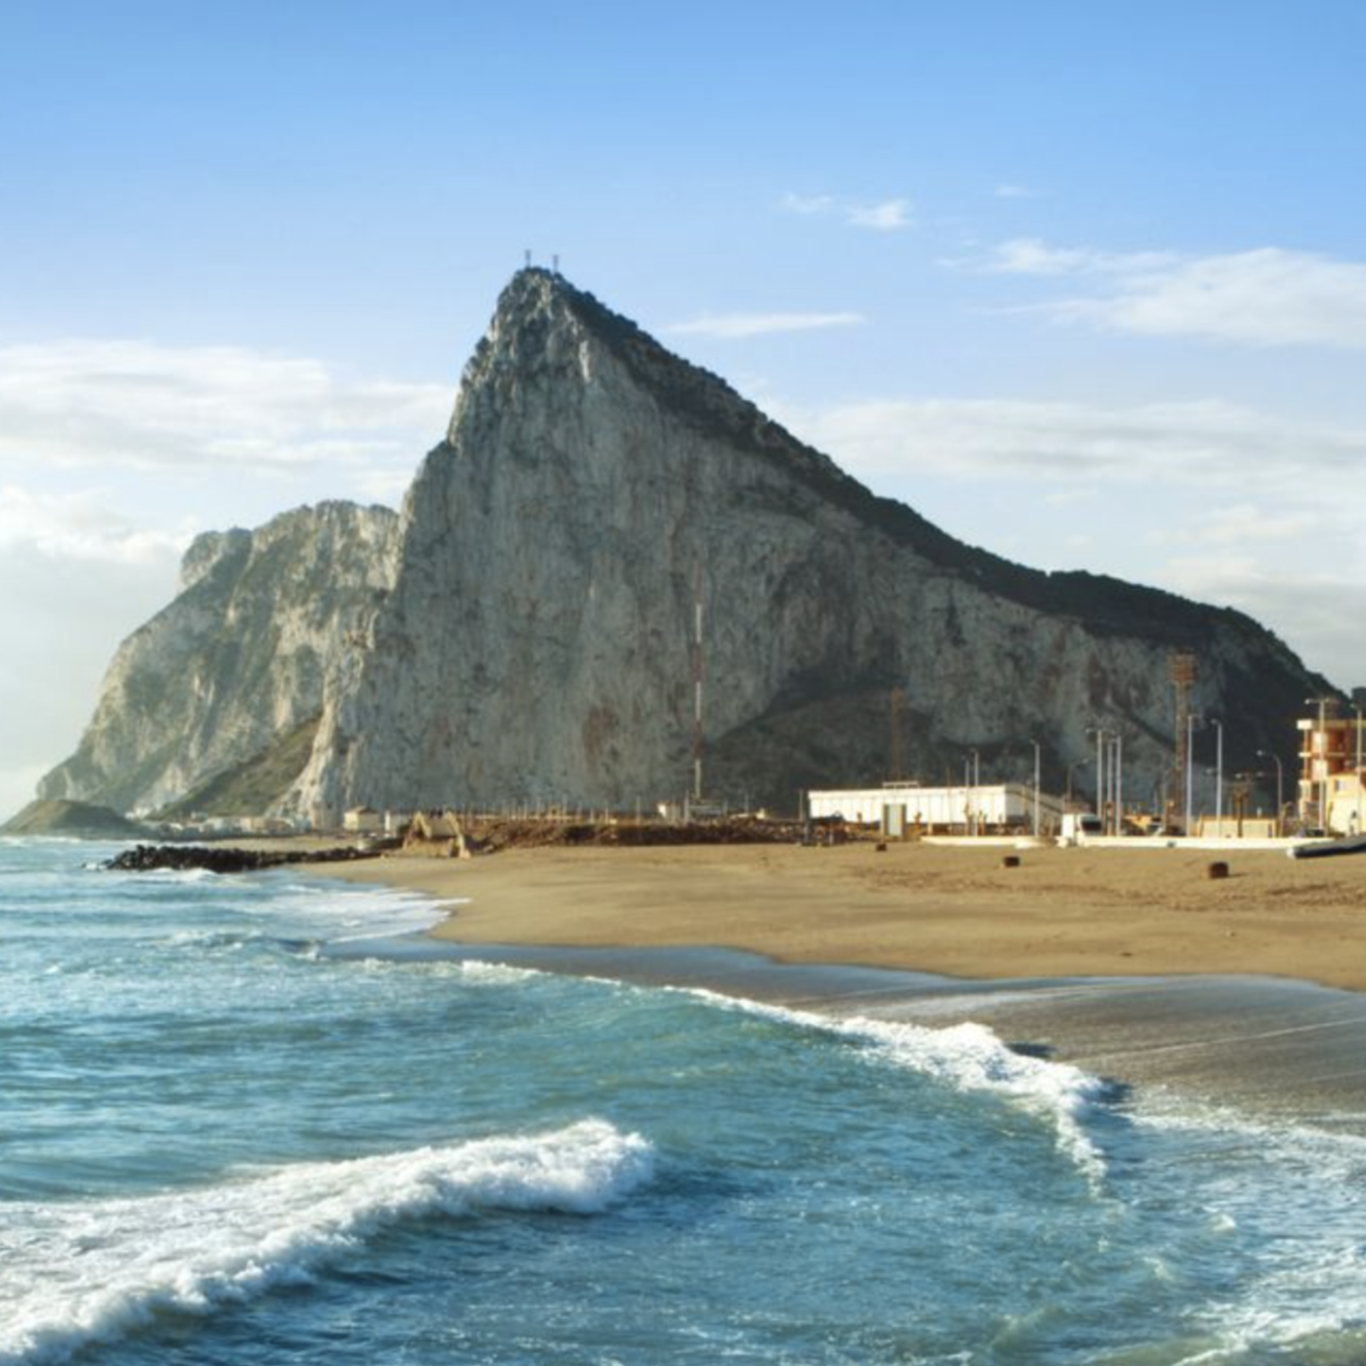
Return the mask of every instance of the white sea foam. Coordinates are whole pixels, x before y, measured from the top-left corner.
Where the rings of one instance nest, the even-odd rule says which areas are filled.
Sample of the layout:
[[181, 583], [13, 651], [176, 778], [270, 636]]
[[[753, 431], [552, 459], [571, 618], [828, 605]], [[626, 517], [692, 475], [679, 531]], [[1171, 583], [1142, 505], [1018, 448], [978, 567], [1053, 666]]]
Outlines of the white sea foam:
[[299, 1165], [207, 1189], [73, 1205], [9, 1205], [0, 1239], [1, 1364], [62, 1362], [88, 1343], [121, 1337], [167, 1312], [202, 1314], [284, 1284], [307, 1282], [315, 1272], [353, 1253], [378, 1231], [417, 1218], [495, 1210], [597, 1213], [628, 1196], [652, 1177], [653, 1153], [646, 1139], [588, 1119], [560, 1131], [533, 1137], [500, 1137], [341, 1162]]
[[859, 1017], [833, 1017], [724, 996], [706, 989], [690, 989], [688, 993], [718, 1005], [873, 1045], [880, 1056], [964, 1092], [988, 1093], [1004, 1097], [1049, 1120], [1054, 1125], [1059, 1149], [1095, 1184], [1105, 1175], [1104, 1159], [1086, 1132], [1082, 1122], [1088, 1110], [1105, 1096], [1105, 1082], [1072, 1065], [1026, 1055], [1009, 1048], [989, 1027], [971, 1022], [940, 1028]]

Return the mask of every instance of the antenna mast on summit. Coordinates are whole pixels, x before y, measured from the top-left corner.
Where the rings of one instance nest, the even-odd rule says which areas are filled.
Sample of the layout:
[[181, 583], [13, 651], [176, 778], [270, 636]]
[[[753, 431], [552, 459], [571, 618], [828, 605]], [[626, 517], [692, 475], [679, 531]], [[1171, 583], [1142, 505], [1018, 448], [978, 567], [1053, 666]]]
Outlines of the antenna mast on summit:
[[703, 759], [704, 743], [703, 720], [703, 607], [701, 593], [702, 573], [700, 563], [695, 574], [693, 666], [694, 700], [693, 755], [693, 800], [700, 803], [703, 795]]

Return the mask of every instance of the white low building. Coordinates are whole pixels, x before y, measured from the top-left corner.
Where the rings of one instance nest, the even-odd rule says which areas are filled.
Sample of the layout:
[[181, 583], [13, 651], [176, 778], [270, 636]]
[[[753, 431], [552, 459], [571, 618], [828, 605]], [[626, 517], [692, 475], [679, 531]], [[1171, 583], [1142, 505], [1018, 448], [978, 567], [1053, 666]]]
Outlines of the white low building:
[[[808, 809], [811, 819], [839, 818], [854, 824], [876, 825], [892, 834], [915, 829], [956, 830], [1019, 829], [1032, 830], [1036, 796], [1032, 786], [1016, 783], [971, 786], [927, 787], [911, 783], [888, 783], [876, 788], [814, 791], [808, 793]], [[1038, 794], [1040, 834], [1057, 828], [1062, 816], [1062, 801], [1047, 793]]]
[[343, 829], [349, 833], [374, 834], [382, 832], [384, 823], [382, 813], [366, 805], [346, 810], [343, 819]]

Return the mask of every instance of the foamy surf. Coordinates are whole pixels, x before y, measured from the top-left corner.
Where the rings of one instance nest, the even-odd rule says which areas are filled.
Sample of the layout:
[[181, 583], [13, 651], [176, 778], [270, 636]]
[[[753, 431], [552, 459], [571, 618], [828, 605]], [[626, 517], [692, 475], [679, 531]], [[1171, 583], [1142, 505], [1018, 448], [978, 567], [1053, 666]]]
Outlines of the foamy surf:
[[839, 1018], [729, 997], [704, 989], [688, 989], [688, 993], [711, 1003], [872, 1045], [887, 1060], [964, 1092], [988, 1093], [1007, 1099], [1048, 1120], [1054, 1126], [1059, 1150], [1095, 1184], [1105, 1176], [1104, 1158], [1085, 1131], [1083, 1120], [1088, 1110], [1105, 1097], [1104, 1081], [1070, 1064], [1029, 1056], [1010, 1048], [989, 1027], [971, 1022], [939, 1028], [859, 1017]]
[[135, 1199], [65, 1206], [9, 1205], [0, 1242], [0, 1300], [6, 1311], [0, 1330], [0, 1364], [63, 1362], [87, 1344], [124, 1337], [167, 1311], [202, 1315], [282, 1285], [307, 1282], [316, 1272], [353, 1253], [379, 1231], [412, 1220], [442, 1215], [460, 1217], [487, 1211], [542, 1211], [584, 1215], [602, 1212], [650, 1180], [654, 1156], [649, 1142], [596, 1119], [540, 1136], [494, 1138], [341, 1162], [299, 1165], [229, 1185]]

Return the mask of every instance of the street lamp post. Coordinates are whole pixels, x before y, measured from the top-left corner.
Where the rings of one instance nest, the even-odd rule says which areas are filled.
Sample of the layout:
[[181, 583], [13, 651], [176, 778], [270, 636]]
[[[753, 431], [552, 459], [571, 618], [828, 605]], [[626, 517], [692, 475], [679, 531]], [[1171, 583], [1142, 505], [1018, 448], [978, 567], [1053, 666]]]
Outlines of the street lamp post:
[[1041, 776], [1041, 747], [1038, 741], [1031, 741], [1034, 749], [1034, 777], [1033, 800], [1033, 836], [1037, 839], [1040, 833], [1040, 798]]
[[1104, 765], [1106, 733], [1101, 727], [1088, 729], [1088, 734], [1094, 733], [1096, 737], [1096, 784], [1095, 789], [1096, 815], [1101, 821], [1103, 831], [1104, 825], [1105, 790], [1105, 769]]
[[1114, 834], [1120, 837], [1123, 833], [1123, 743], [1122, 735], [1115, 735], [1114, 740], [1114, 749], [1112, 765], [1113, 771], [1114, 801]]
[[1221, 721], [1215, 718], [1211, 718], [1211, 724], [1216, 727], [1216, 766], [1215, 770], [1216, 786], [1215, 798], [1216, 810], [1216, 827], [1219, 837], [1223, 836], [1222, 822], [1223, 802], [1223, 726]]
[[1276, 821], [1275, 830], [1278, 838], [1282, 832], [1283, 794], [1283, 765], [1279, 756], [1273, 752], [1259, 749], [1256, 753], [1258, 757], [1266, 757], [1272, 759], [1276, 767], [1277, 787]]
[[1185, 779], [1185, 813], [1183, 830], [1185, 837], [1190, 838], [1193, 810], [1193, 777], [1194, 773], [1193, 750], [1193, 736], [1195, 724], [1200, 719], [1193, 712], [1187, 716], [1186, 770]]

